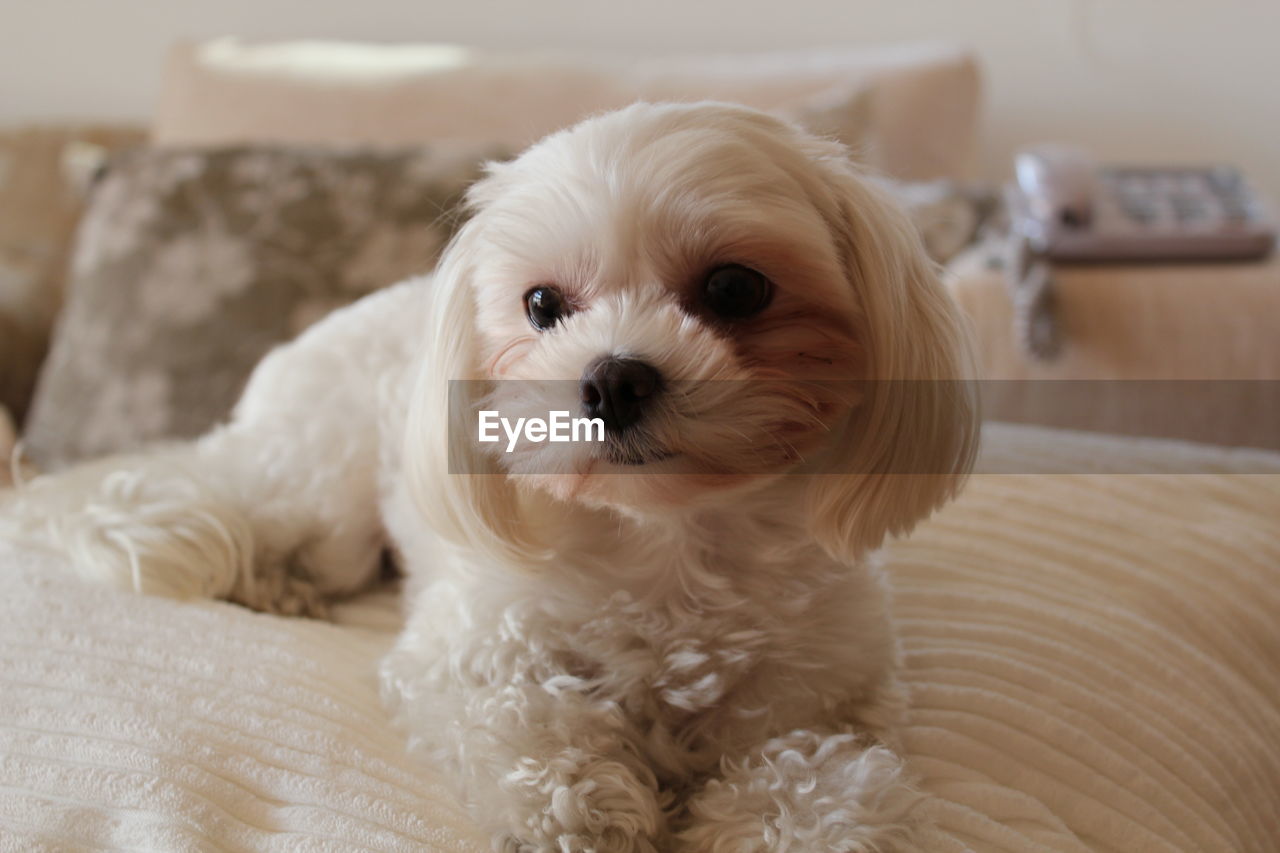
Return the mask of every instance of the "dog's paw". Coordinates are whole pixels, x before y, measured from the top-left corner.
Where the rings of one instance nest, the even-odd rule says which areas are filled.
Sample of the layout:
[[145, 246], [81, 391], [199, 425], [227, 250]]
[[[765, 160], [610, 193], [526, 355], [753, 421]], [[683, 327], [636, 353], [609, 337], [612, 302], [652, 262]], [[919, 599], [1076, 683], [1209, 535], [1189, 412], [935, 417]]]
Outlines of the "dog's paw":
[[122, 590], [182, 599], [225, 597], [250, 570], [254, 554], [253, 527], [243, 512], [213, 485], [195, 463], [179, 449], [127, 457], [115, 457], [35, 479], [0, 498], [0, 538], [21, 546], [65, 555], [68, 572], [86, 581]]
[[329, 602], [310, 578], [304, 574], [285, 567], [273, 567], [253, 573], [252, 582], [239, 582], [227, 599], [256, 611], [284, 616], [328, 619], [330, 614]]
[[571, 778], [566, 778], [565, 769], [556, 762], [540, 766], [530, 760], [506, 778], [506, 787], [530, 806], [521, 817], [523, 825], [514, 831], [499, 836], [494, 846], [501, 853], [657, 853], [656, 841], [661, 831], [663, 816], [651, 787], [641, 782], [630, 769], [615, 761], [598, 761], [578, 768]]
[[823, 734], [801, 730], [768, 742], [759, 753], [744, 762], [727, 767], [722, 778], [713, 780], [690, 800], [684, 828], [678, 835], [676, 849], [684, 853], [885, 853], [915, 850], [915, 806], [923, 797], [908, 784], [901, 759], [883, 746], [867, 747], [864, 741], [849, 734]]

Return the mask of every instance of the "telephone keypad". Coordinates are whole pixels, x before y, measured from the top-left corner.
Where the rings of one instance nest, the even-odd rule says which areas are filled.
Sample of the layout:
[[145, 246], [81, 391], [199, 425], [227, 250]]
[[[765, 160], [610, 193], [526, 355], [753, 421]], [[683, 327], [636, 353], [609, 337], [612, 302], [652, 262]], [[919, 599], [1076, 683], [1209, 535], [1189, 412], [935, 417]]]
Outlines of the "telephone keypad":
[[1017, 186], [1010, 197], [1021, 228], [1036, 249], [1052, 259], [1069, 261], [1140, 260], [1221, 260], [1265, 257], [1275, 243], [1276, 225], [1239, 171], [1222, 165], [1202, 168], [1116, 167], [1096, 169], [1091, 207], [1087, 217], [1071, 221], [1059, 216], [1054, 222], [1037, 218], [1027, 196]]

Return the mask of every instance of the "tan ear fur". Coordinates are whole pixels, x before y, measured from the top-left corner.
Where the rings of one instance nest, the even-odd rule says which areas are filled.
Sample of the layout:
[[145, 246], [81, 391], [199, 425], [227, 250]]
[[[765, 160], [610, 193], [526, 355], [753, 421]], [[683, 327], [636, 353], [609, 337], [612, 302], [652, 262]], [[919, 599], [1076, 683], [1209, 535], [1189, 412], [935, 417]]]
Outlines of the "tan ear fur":
[[[521, 512], [518, 491], [492, 458], [480, 453], [477, 442], [470, 439], [478, 406], [487, 389], [482, 375], [475, 326], [477, 314], [472, 280], [483, 215], [483, 211], [464, 225], [446, 250], [432, 282], [418, 371], [411, 397], [403, 449], [404, 463], [416, 506], [435, 530], [455, 544], [487, 553], [492, 558], [526, 566], [546, 558], [547, 552]], [[473, 206], [494, 192], [489, 179], [479, 182], [468, 196]]]
[[831, 172], [838, 214], [830, 223], [861, 309], [861, 332], [868, 358], [864, 375], [864, 397], [837, 431], [824, 465], [829, 473], [814, 476], [807, 497], [813, 533], [831, 554], [850, 560], [881, 544], [886, 536], [906, 533], [959, 490], [973, 463], [977, 448], [979, 423], [971, 345], [964, 319], [939, 279], [911, 222], [884, 190], [859, 177], [844, 157], [821, 157]]

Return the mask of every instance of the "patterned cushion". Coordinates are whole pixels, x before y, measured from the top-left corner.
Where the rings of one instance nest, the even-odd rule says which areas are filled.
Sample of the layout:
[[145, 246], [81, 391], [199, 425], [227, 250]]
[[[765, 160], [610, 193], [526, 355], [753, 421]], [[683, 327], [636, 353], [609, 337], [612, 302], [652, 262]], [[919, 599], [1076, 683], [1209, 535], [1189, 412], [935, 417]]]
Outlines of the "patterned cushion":
[[227, 415], [254, 364], [267, 352], [331, 310], [401, 278], [430, 269], [457, 223], [456, 204], [486, 158], [476, 151], [418, 149], [383, 153], [257, 148], [197, 150], [141, 149], [114, 158], [93, 193], [78, 236], [66, 305], [41, 377], [26, 434], [30, 455], [45, 469], [158, 440], [198, 435]]
[[64, 125], [16, 128], [0, 131], [0, 404], [7, 407], [17, 424], [23, 421], [54, 318], [61, 303], [68, 254], [84, 197], [69, 173], [68, 165], [78, 165], [85, 158], [140, 144], [146, 135], [144, 129], [120, 126]]

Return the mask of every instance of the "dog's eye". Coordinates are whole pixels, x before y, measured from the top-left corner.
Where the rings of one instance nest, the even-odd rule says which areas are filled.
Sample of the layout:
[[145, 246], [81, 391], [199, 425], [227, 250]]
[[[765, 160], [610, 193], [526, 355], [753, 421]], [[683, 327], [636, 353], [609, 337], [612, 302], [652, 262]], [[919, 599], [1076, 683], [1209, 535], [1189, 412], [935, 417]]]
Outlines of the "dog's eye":
[[767, 307], [772, 295], [772, 286], [769, 280], [759, 272], [737, 264], [731, 264], [712, 269], [704, 285], [704, 299], [707, 306], [718, 316], [728, 319], [741, 319], [755, 315]]
[[540, 286], [532, 289], [525, 294], [525, 302], [527, 315], [532, 325], [539, 330], [545, 330], [553, 326], [564, 316], [570, 313], [562, 295], [557, 288], [549, 286]]

